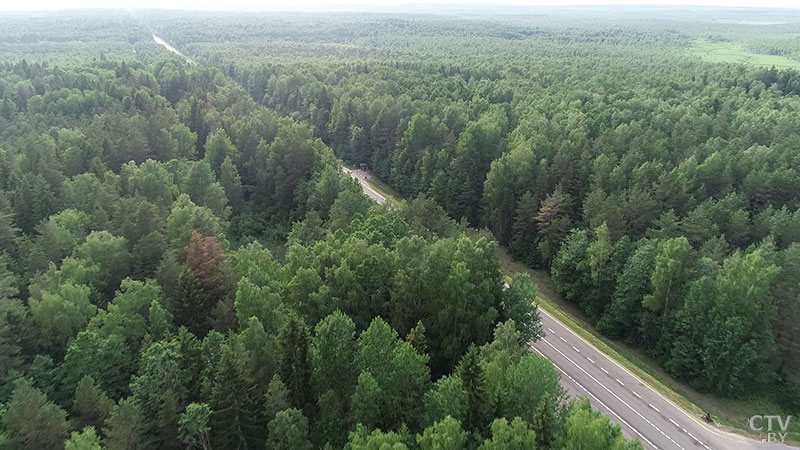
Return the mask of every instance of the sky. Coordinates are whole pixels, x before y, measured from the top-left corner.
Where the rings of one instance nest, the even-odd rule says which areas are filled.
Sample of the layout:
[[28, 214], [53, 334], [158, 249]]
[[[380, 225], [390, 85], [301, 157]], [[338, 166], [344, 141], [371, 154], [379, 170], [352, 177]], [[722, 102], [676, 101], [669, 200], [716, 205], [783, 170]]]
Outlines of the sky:
[[[404, 5], [404, 9], [413, 9], [413, 5], [431, 4], [431, 0], [348, 0], [336, 1], [314, 0], [226, 0], [222, 1], [206, 0], [32, 0], [24, 1], [0, 0], [0, 10], [50, 10], [80, 8], [156, 8], [183, 9], [220, 10], [303, 11], [367, 11]], [[746, 7], [794, 8], [800, 7], [797, 0], [502, 0], [498, 1], [486, 0], [435, 0], [435, 4], [450, 5], [514, 5], [537, 6], [578, 5], [696, 5]]]

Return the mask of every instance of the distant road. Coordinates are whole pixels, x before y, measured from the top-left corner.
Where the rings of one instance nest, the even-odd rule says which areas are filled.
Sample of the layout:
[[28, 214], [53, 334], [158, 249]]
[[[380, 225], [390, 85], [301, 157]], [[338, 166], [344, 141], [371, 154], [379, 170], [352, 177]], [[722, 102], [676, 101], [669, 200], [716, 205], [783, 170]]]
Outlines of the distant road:
[[178, 50], [167, 42], [158, 36], [153, 33], [153, 38], [156, 43], [164, 47], [171, 52], [184, 58], [188, 64], [194, 62], [189, 58], [184, 55]]
[[357, 169], [350, 169], [342, 165], [341, 170], [345, 173], [349, 174], [352, 178], [356, 179], [361, 184], [363, 192], [379, 204], [383, 204], [386, 200], [384, 196], [380, 194], [371, 187], [367, 181], [370, 176], [367, 172]]

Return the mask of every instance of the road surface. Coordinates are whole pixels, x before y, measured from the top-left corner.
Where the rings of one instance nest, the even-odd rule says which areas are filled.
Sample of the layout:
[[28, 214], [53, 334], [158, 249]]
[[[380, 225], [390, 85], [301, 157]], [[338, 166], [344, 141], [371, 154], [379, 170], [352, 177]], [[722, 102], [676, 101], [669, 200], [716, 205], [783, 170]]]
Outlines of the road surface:
[[588, 397], [593, 407], [608, 415], [612, 421], [620, 425], [626, 437], [638, 439], [645, 449], [682, 450], [780, 450], [797, 448], [773, 443], [764, 443], [720, 430], [703, 422], [672, 403], [576, 334], [541, 308], [540, 313], [545, 337], [531, 345], [533, 350], [550, 358], [560, 371], [562, 384], [571, 396]]
[[353, 178], [359, 181], [365, 194], [374, 200], [379, 204], [383, 204], [386, 200], [384, 196], [380, 194], [371, 187], [367, 181], [370, 176], [367, 172], [357, 169], [350, 169], [344, 166], [341, 166], [342, 172], [349, 174]]
[[178, 50], [167, 42], [158, 36], [153, 33], [153, 38], [155, 42], [159, 45], [163, 46], [165, 48], [169, 51], [175, 54], [184, 58], [188, 64], [194, 62], [184, 55]]

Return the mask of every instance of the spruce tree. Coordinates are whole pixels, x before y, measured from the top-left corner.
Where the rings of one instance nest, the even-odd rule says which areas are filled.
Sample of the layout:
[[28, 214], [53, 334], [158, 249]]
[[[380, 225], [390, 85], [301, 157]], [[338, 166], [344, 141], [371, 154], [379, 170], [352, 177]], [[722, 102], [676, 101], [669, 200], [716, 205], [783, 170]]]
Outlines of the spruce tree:
[[210, 316], [212, 307], [212, 300], [196, 277], [188, 269], [184, 269], [179, 278], [178, 283], [178, 287], [177, 300], [174, 313], [175, 321], [178, 326], [184, 326], [197, 336], [205, 336], [210, 327], [211, 320]]
[[462, 358], [458, 367], [458, 373], [464, 389], [467, 393], [468, 403], [467, 416], [465, 422], [465, 427], [470, 430], [480, 432], [484, 427], [488, 425], [489, 393], [488, 394], [484, 371], [481, 365], [479, 351], [477, 347], [472, 345]]
[[213, 411], [212, 424], [212, 437], [214, 449], [229, 450], [263, 448], [263, 438], [259, 424], [262, 418], [257, 400], [253, 394], [255, 388], [255, 384], [246, 369], [246, 353], [236, 341], [232, 340], [230, 344], [225, 348], [214, 379], [210, 405]]
[[299, 317], [292, 315], [281, 330], [278, 337], [280, 349], [280, 372], [281, 378], [289, 389], [291, 403], [298, 408], [305, 408], [310, 394], [308, 361], [309, 333], [307, 326]]

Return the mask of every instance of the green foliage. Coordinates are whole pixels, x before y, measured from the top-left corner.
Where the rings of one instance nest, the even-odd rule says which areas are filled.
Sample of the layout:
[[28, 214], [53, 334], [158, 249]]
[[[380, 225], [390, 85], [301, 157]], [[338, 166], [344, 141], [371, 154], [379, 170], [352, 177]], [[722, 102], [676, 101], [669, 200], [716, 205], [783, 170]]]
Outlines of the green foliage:
[[[556, 288], [604, 333], [642, 348], [671, 373], [705, 390], [733, 394], [779, 382], [787, 393], [798, 383], [796, 251], [798, 232], [797, 74], [792, 71], [702, 63], [685, 50], [698, 38], [743, 45], [749, 51], [796, 59], [800, 52], [787, 27], [742, 26], [731, 12], [716, 9], [714, 25], [693, 10], [627, 11], [632, 20], [620, 21], [616, 10], [552, 9], [545, 21], [492, 14], [475, 27], [471, 18], [436, 15], [413, 17], [214, 15], [162, 12], [77, 11], [3, 16], [0, 81], [0, 391], [12, 418], [22, 416], [10, 393], [21, 379], [70, 411], [76, 433], [68, 445], [117, 449], [200, 447], [297, 447], [398, 448], [440, 446], [550, 448], [613, 448], [628, 445], [599, 415], [581, 406], [567, 412], [556, 374], [546, 360], [529, 355], [523, 345], [541, 335], [533, 285], [522, 276], [504, 286], [494, 238], [531, 267], [551, 269]], [[337, 159], [365, 165], [409, 201], [376, 206], [356, 181], [342, 173]], [[13, 446], [34, 427], [3, 423], [0, 440]], [[763, 23], [797, 21], [795, 12], [752, 11]], [[153, 29], [188, 55], [190, 64], [153, 42]], [[63, 417], [49, 402], [27, 392], [49, 415]], [[54, 446], [63, 447], [69, 429], [58, 420], [58, 434]]]
[[308, 352], [311, 372], [311, 384], [319, 395], [331, 390], [338, 394], [340, 398], [347, 399], [351, 396], [356, 384], [355, 361], [356, 351], [355, 326], [351, 319], [342, 313], [337, 311], [322, 320], [316, 325], [314, 336], [311, 341]]
[[142, 437], [144, 446], [156, 446], [160, 448], [179, 448], [178, 427], [179, 415], [185, 408], [189, 375], [182, 367], [181, 355], [175, 342], [162, 342], [154, 344], [143, 352], [138, 373], [131, 382], [131, 390], [137, 406], [141, 408], [144, 432]]
[[468, 441], [468, 433], [462, 429], [460, 423], [454, 418], [447, 416], [442, 420], [425, 429], [423, 435], [417, 435], [417, 441], [418, 445], [421, 450], [432, 450], [436, 449], [447, 450], [456, 450], [465, 448]]
[[102, 449], [100, 437], [97, 434], [94, 427], [89, 426], [85, 428], [80, 432], [73, 431], [70, 437], [65, 444], [65, 450], [100, 450]]
[[451, 417], [460, 422], [462, 422], [466, 419], [469, 405], [469, 397], [460, 378], [456, 375], [452, 375], [441, 378], [435, 382], [429, 391], [425, 393], [424, 400], [425, 407], [424, 418], [422, 422], [426, 427], [447, 417]]
[[536, 287], [531, 281], [529, 276], [524, 274], [516, 274], [504, 294], [501, 314], [501, 318], [505, 320], [513, 320], [517, 330], [519, 330], [522, 338], [527, 342], [535, 341], [543, 336], [538, 309], [537, 291]]
[[114, 405], [113, 401], [106, 395], [91, 376], [87, 375], [81, 381], [76, 388], [71, 411], [73, 419], [78, 421], [81, 426], [90, 428], [93, 430], [100, 430], [106, 420], [109, 416]]
[[23, 380], [18, 382], [10, 401], [3, 416], [3, 425], [8, 432], [10, 443], [17, 448], [37, 448], [45, 450], [54, 450], [63, 448], [68, 429], [65, 411], [48, 400], [42, 392], [34, 387], [27, 380]]
[[[421, 355], [409, 344], [399, 339], [396, 332], [380, 318], [376, 318], [359, 336], [356, 364], [361, 371], [354, 398], [354, 407], [358, 420], [375, 420], [375, 415], [380, 413], [380, 419], [377, 423], [383, 427], [398, 427], [404, 423], [410, 426], [416, 425], [421, 415], [422, 398], [430, 381], [430, 371], [427, 365], [428, 360], [427, 355]], [[375, 399], [379, 400], [376, 406], [369, 406], [368, 402]]]
[[71, 283], [57, 286], [52, 292], [44, 291], [36, 297], [29, 300], [32, 324], [36, 327], [39, 335], [39, 346], [45, 352], [54, 356], [61, 357], [64, 353], [70, 340], [74, 338], [80, 330], [86, 326], [91, 318], [96, 312], [96, 307], [90, 303], [90, 289], [83, 285], [79, 286]]
[[458, 369], [458, 375], [462, 383], [462, 386], [467, 395], [467, 404], [465, 424], [468, 429], [480, 432], [484, 427], [488, 425], [488, 420], [493, 414], [494, 407], [490, 393], [485, 373], [480, 361], [478, 348], [473, 346], [466, 353], [459, 364]]
[[194, 333], [203, 336], [211, 327], [212, 320], [211, 312], [215, 304], [214, 299], [203, 287], [203, 286], [194, 274], [188, 268], [183, 270], [178, 280], [177, 303], [175, 306], [175, 316], [176, 324], [180, 326], [185, 326]]
[[211, 446], [209, 434], [210, 429], [209, 422], [212, 414], [211, 410], [207, 404], [197, 403], [190, 403], [186, 408], [185, 412], [180, 415], [179, 426], [180, 440], [190, 448], [199, 448], [203, 450], [209, 450]]
[[211, 428], [212, 441], [214, 448], [226, 449], [253, 448], [263, 446], [263, 439], [259, 423], [261, 405], [254, 393], [255, 383], [247, 369], [246, 362], [247, 355], [245, 349], [232, 341], [229, 345], [225, 346], [214, 376], [209, 406], [213, 409]]
[[290, 394], [286, 386], [281, 379], [279, 375], [275, 374], [269, 384], [268, 390], [265, 395], [264, 404], [265, 414], [265, 418], [268, 422], [275, 418], [278, 412], [291, 408], [289, 397]]
[[290, 316], [280, 331], [278, 341], [280, 350], [279, 374], [289, 390], [291, 403], [296, 407], [305, 407], [309, 394], [309, 365], [308, 361], [309, 341], [309, 331], [303, 320], [295, 316]]
[[121, 400], [112, 410], [110, 417], [106, 420], [104, 431], [105, 436], [104, 443], [106, 448], [110, 450], [137, 450], [145, 448], [145, 437], [144, 433], [146, 424], [141, 408], [133, 398], [127, 398]]
[[267, 445], [270, 449], [283, 450], [309, 450], [313, 448], [308, 436], [309, 432], [309, 426], [306, 418], [301, 411], [292, 408], [278, 412], [273, 420], [269, 422], [268, 428], [269, 432], [269, 437]]
[[627, 443], [618, 426], [609, 424], [609, 418], [591, 410], [588, 400], [584, 400], [574, 405], [567, 420], [567, 438], [565, 448], [570, 450], [587, 449], [607, 449], [611, 450], [615, 449], [624, 450], [642, 447], [638, 444], [632, 445]]
[[383, 449], [396, 450], [408, 450], [410, 447], [409, 441], [410, 437], [404, 434], [390, 431], [385, 433], [378, 429], [374, 430], [370, 433], [366, 427], [360, 425], [350, 434], [350, 440], [344, 448], [348, 450], [379, 450]]
[[536, 449], [538, 444], [536, 434], [527, 423], [516, 416], [510, 424], [506, 418], [495, 419], [491, 425], [491, 439], [487, 439], [479, 448], [481, 450], [499, 450], [504, 449], [513, 450]]
[[358, 378], [352, 401], [353, 415], [356, 423], [363, 425], [370, 429], [377, 427], [382, 423], [383, 411], [382, 398], [383, 400], [383, 392], [375, 377], [369, 371], [362, 371]]

